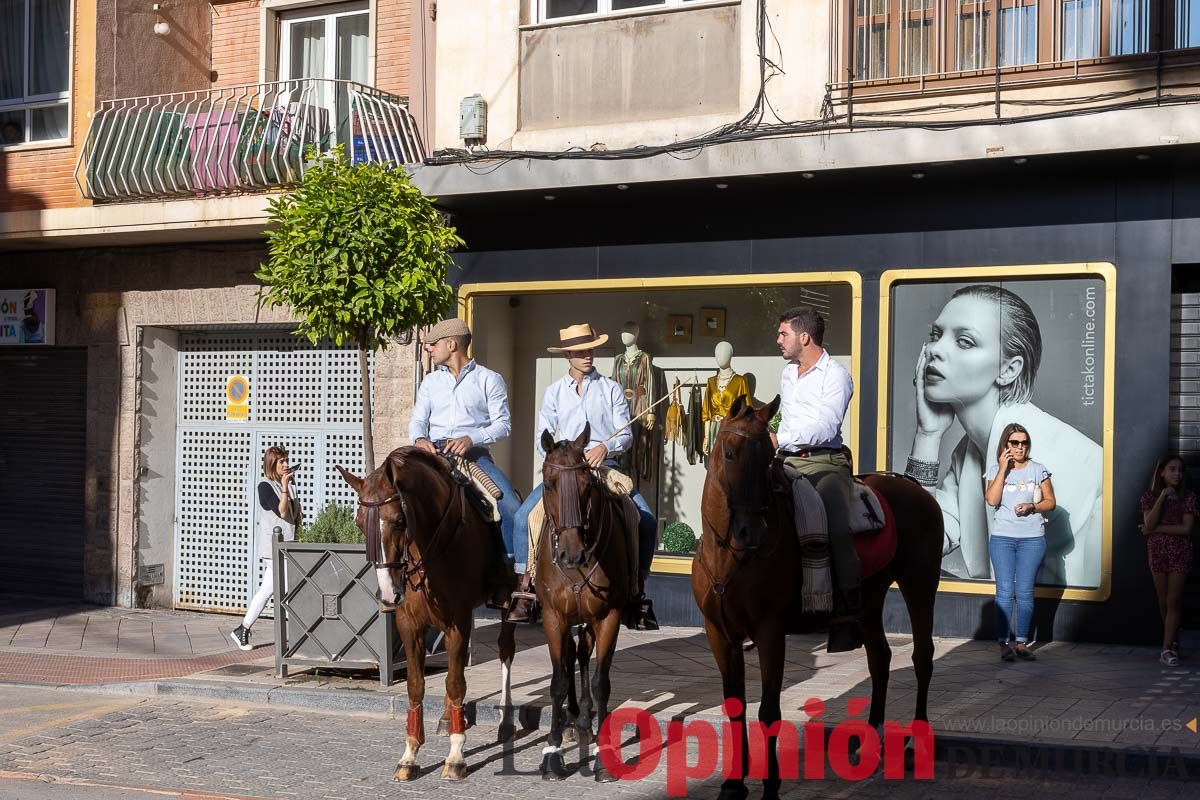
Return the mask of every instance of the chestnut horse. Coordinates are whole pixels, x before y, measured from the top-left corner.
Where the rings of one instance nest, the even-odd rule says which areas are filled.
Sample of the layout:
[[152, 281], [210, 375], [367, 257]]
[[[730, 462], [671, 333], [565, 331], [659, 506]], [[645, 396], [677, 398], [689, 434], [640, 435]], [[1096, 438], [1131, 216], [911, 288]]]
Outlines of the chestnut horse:
[[[337, 466], [339, 472], [360, 497], [356, 521], [366, 536], [368, 560], [376, 564], [383, 601], [398, 604], [394, 615], [396, 628], [404, 646], [409, 703], [406, 733], [406, 749], [392, 777], [405, 782], [419, 777], [418, 751], [425, 741], [423, 714], [425, 635], [431, 623], [443, 632], [448, 661], [444, 714], [437, 733], [448, 727], [451, 747], [441, 773], [443, 779], [460, 780], [466, 777], [464, 699], [466, 690], [465, 671], [474, 609], [486, 601], [506, 598], [518, 582], [510, 564], [496, 551], [492, 537], [497, 535], [452, 475], [444, 458], [405, 446], [390, 453], [383, 465], [362, 479]], [[507, 673], [515, 652], [515, 624], [502, 623], [499, 642], [500, 657]]]
[[[625, 499], [608, 490], [590, 468], [583, 453], [591, 432], [587, 423], [577, 440], [556, 442], [547, 430], [540, 439], [546, 455], [543, 467], [543, 503], [546, 521], [537, 551], [536, 593], [542, 605], [543, 626], [552, 662], [552, 723], [541, 766], [543, 779], [560, 781], [568, 775], [561, 749], [565, 731], [567, 740], [579, 739], [582, 751], [591, 741], [594, 699], [601, 728], [608, 713], [610, 689], [609, 673], [625, 606], [637, 592], [636, 575], [629, 575], [629, 529], [624, 507]], [[597, 755], [593, 767], [596, 781], [614, 780]], [[578, 662], [583, 702], [578, 701], [573, 676]], [[596, 654], [595, 672], [589, 685], [589, 663], [594, 647]], [[580, 626], [577, 642], [572, 635], [572, 626]]]
[[[787, 633], [809, 632], [828, 622], [828, 615], [800, 615], [798, 601], [801, 577], [798, 539], [788, 510], [770, 488], [768, 476], [774, 453], [767, 426], [781, 402], [778, 398], [757, 411], [737, 399], [719, 430], [710, 458], [702, 501], [703, 532], [692, 563], [692, 590], [705, 619], [705, 631], [722, 677], [724, 697], [738, 699], [743, 712], [731, 720], [742, 724], [742, 762], [739, 777], [725, 779], [719, 796], [725, 800], [745, 798], [749, 761], [744, 712], [746, 700], [743, 642], [747, 637], [758, 647], [762, 687], [758, 720], [768, 725], [779, 720]], [[879, 729], [884, 720], [891, 653], [883, 628], [883, 606], [890, 585], [898, 583], [909, 614], [913, 638], [913, 661], [917, 682], [915, 719], [927, 721], [927, 696], [932, 672], [934, 603], [939, 582], [944, 524], [938, 504], [924, 489], [901, 475], [874, 474], [863, 477], [867, 485], [882, 495], [893, 511], [898, 537], [896, 554], [885, 569], [862, 580], [862, 626], [872, 687], [869, 723]], [[774, 736], [769, 739], [764, 797], [776, 797], [780, 783]]]

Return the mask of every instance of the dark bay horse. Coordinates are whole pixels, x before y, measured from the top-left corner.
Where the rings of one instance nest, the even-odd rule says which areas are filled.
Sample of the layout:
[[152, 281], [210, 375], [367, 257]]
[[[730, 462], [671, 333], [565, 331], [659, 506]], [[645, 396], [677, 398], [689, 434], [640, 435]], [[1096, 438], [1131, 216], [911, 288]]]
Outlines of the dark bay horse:
[[[489, 599], [503, 599], [516, 586], [516, 576], [507, 562], [495, 563], [494, 531], [452, 476], [444, 459], [409, 446], [392, 451], [382, 466], [362, 479], [337, 466], [339, 472], [360, 497], [356, 521], [366, 536], [368, 559], [376, 563], [383, 600], [398, 603], [394, 621], [405, 650], [409, 703], [406, 732], [406, 749], [393, 775], [395, 780], [412, 781], [421, 774], [416, 755], [425, 741], [423, 716], [425, 635], [431, 624], [443, 632], [449, 662], [442, 725], [448, 725], [451, 746], [441, 774], [444, 779], [460, 780], [466, 777], [464, 699], [466, 690], [465, 671], [474, 609]], [[510, 665], [515, 651], [515, 624], [503, 623], [498, 646], [503, 663]]]
[[[591, 433], [589, 424], [575, 441], [554, 442], [550, 432], [543, 432], [541, 442], [546, 455], [543, 467], [543, 499], [546, 523], [536, 556], [536, 592], [543, 609], [543, 624], [552, 663], [552, 723], [541, 766], [544, 779], [560, 780], [568, 776], [561, 748], [564, 737], [579, 740], [583, 749], [591, 742], [594, 698], [601, 727], [607, 715], [610, 690], [609, 671], [616, 646], [624, 607], [637, 592], [636, 575], [629, 575], [629, 524], [624, 507], [625, 499], [608, 490], [590, 469], [583, 452]], [[597, 755], [593, 768], [596, 781], [614, 781]], [[578, 701], [573, 677], [578, 663], [582, 701]], [[595, 671], [589, 685], [589, 662], [594, 648], [596, 653]], [[572, 626], [580, 626], [577, 642], [572, 633]]]
[[[758, 720], [769, 725], [781, 719], [780, 705], [787, 634], [806, 631], [796, 602], [801, 578], [798, 540], [787, 510], [770, 489], [767, 473], [774, 455], [767, 425], [780, 404], [778, 396], [770, 405], [756, 411], [738, 399], [721, 425], [711, 454], [702, 500], [703, 532], [692, 563], [692, 590], [705, 619], [705, 631], [722, 677], [724, 697], [740, 700], [743, 713], [732, 721], [744, 723], [746, 698], [743, 640], [752, 639], [759, 652], [762, 692]], [[934, 499], [921, 487], [900, 475], [872, 474], [863, 479], [891, 505], [898, 534], [897, 553], [884, 570], [862, 580], [862, 627], [873, 691], [868, 722], [878, 729], [884, 720], [891, 652], [883, 630], [883, 604], [892, 581], [898, 583], [910, 617], [914, 646], [912, 659], [917, 680], [915, 719], [927, 721], [927, 701], [933, 661], [933, 609], [939, 581], [943, 535], [942, 512]], [[744, 724], [741, 777], [726, 779], [720, 792], [723, 800], [745, 797], [749, 752]], [[774, 736], [768, 742], [764, 797], [777, 797], [780, 782]]]

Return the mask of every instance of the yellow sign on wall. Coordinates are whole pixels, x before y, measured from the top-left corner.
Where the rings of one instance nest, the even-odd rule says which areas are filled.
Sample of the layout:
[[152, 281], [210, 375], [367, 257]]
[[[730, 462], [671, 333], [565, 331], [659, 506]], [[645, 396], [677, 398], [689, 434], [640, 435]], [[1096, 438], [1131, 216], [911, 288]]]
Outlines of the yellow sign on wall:
[[248, 422], [249, 414], [249, 384], [246, 376], [234, 375], [227, 380], [226, 388], [227, 406], [227, 421], [234, 422]]

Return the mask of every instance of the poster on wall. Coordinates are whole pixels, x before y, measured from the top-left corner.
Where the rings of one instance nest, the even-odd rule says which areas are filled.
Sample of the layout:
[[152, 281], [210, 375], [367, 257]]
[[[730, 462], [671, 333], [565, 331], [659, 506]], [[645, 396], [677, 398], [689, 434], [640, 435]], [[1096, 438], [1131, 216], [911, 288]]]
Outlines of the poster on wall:
[[0, 289], [0, 345], [17, 345], [54, 344], [54, 331], [55, 291], [51, 289]]
[[901, 281], [890, 285], [890, 365], [888, 451], [892, 470], [913, 474], [928, 464], [922, 481], [942, 508], [946, 529], [943, 562], [943, 578], [985, 582], [992, 580], [988, 541], [994, 511], [984, 501], [984, 475], [999, 461], [1002, 433], [1011, 422], [1025, 427], [1032, 445], [1028, 457], [1049, 471], [1058, 507], [1045, 516], [1046, 553], [1036, 579], [1041, 586], [1095, 588], [1101, 585], [1103, 542], [1105, 359], [1105, 280], [1088, 274], [1034, 280], [942, 281]]

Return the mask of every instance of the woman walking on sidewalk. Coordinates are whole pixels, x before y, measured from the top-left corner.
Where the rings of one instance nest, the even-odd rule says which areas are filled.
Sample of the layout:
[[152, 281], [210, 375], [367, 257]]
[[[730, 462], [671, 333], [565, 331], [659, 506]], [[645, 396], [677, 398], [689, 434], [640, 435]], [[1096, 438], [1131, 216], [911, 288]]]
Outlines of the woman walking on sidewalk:
[[1191, 536], [1197, 505], [1196, 494], [1186, 490], [1183, 459], [1177, 454], [1166, 454], [1156, 465], [1150, 489], [1142, 495], [1140, 504], [1143, 515], [1142, 533], [1146, 536], [1149, 561], [1163, 623], [1163, 642], [1159, 661], [1168, 666], [1178, 666], [1178, 633], [1180, 625], [1184, 589], [1193, 558]]
[[[1035, 656], [1027, 647], [1034, 605], [1034, 584], [1046, 551], [1045, 514], [1055, 509], [1056, 503], [1049, 471], [1041, 464], [1030, 459], [1032, 444], [1028, 429], [1017, 423], [1010, 423], [1003, 429], [998, 446], [997, 459], [986, 472], [985, 501], [994, 509], [990, 528], [989, 549], [996, 589], [997, 632], [1003, 661], [1034, 660]], [[1016, 612], [1015, 627], [1013, 617], [1014, 604]]]
[[288, 452], [281, 446], [271, 446], [264, 452], [262, 466], [264, 478], [257, 486], [256, 497], [259, 508], [258, 537], [258, 558], [263, 559], [262, 582], [250, 601], [247, 612], [242, 622], [230, 635], [240, 650], [251, 650], [251, 629], [273, 594], [272, 542], [276, 528], [281, 529], [284, 541], [293, 541], [303, 518], [300, 503], [292, 493], [292, 479], [296, 468], [290, 466]]

